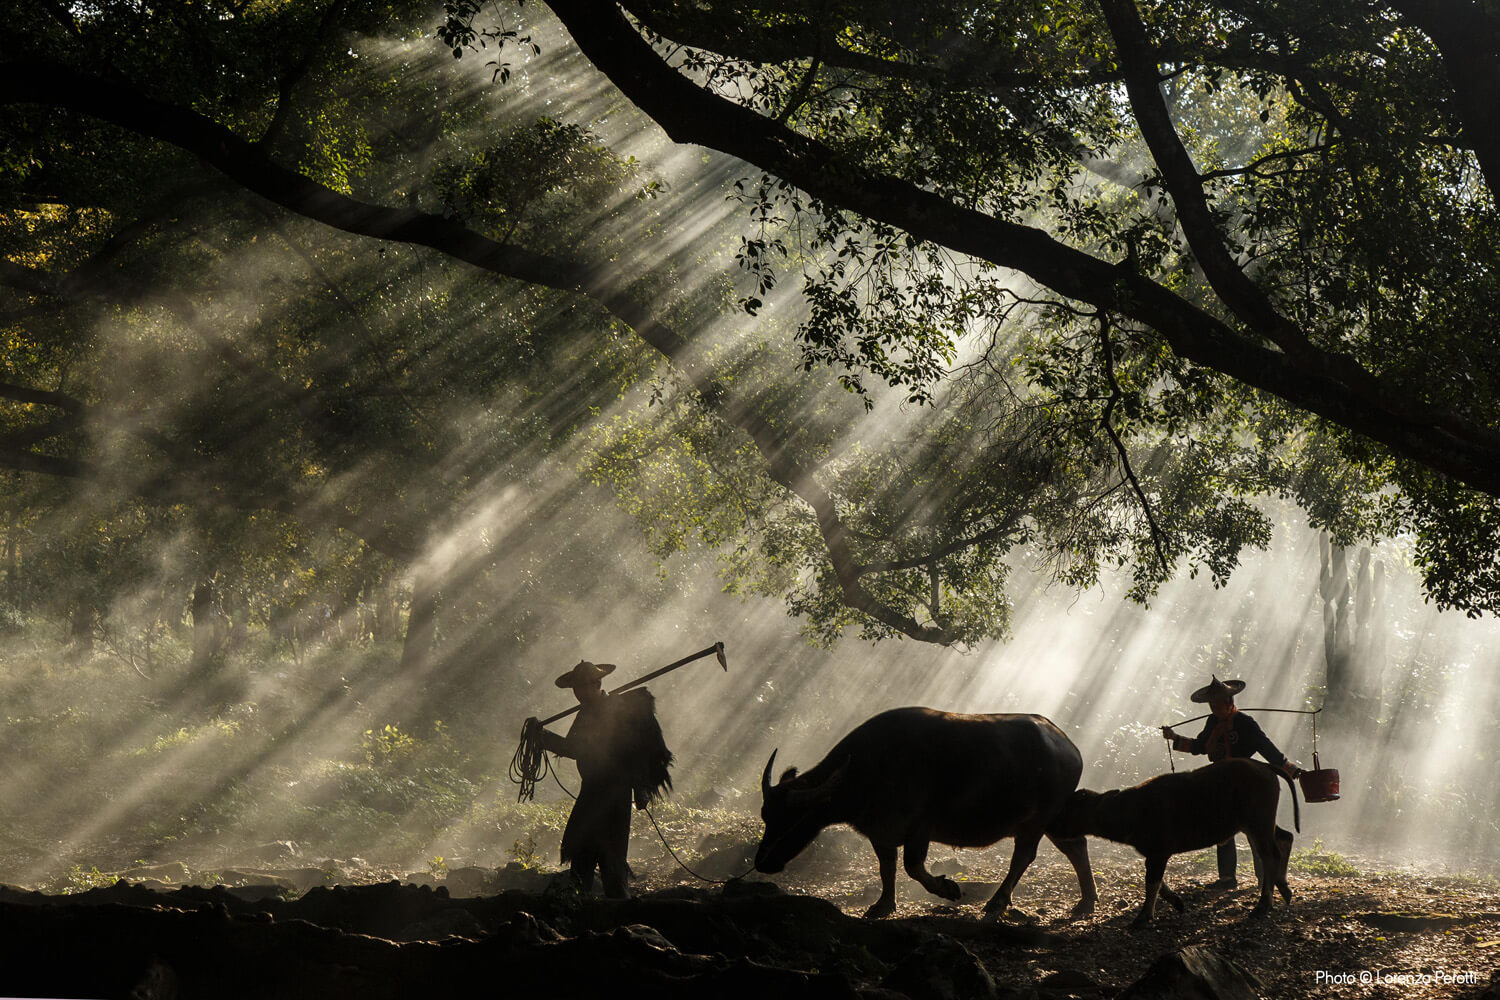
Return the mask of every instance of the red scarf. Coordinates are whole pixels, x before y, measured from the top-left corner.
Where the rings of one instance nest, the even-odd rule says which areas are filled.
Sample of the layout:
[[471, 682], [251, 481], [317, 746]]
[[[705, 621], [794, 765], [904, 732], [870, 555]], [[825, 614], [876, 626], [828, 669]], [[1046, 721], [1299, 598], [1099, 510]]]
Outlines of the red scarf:
[[1215, 743], [1222, 740], [1224, 747], [1225, 759], [1232, 757], [1232, 748], [1228, 737], [1231, 731], [1234, 717], [1238, 711], [1237, 706], [1231, 706], [1230, 714], [1218, 721], [1217, 726], [1210, 734], [1205, 744], [1205, 753], [1211, 757]]

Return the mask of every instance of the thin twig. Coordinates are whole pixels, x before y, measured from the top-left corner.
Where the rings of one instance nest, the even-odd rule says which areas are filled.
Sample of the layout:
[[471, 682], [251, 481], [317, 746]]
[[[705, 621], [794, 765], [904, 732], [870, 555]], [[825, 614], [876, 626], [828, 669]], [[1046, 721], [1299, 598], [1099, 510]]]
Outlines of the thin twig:
[[1101, 415], [1101, 424], [1114, 446], [1124, 472], [1140, 503], [1149, 527], [1153, 545], [1165, 577], [1171, 572], [1162, 543], [1163, 533], [1155, 518], [1150, 504], [1131, 466], [1126, 449], [1119, 435], [1112, 425], [1112, 414], [1116, 406], [1123, 398], [1123, 392], [1116, 378], [1109, 333], [1110, 321], [1107, 313], [1101, 312], [1099, 316], [1101, 342], [1106, 376], [1111, 388], [1111, 395]]

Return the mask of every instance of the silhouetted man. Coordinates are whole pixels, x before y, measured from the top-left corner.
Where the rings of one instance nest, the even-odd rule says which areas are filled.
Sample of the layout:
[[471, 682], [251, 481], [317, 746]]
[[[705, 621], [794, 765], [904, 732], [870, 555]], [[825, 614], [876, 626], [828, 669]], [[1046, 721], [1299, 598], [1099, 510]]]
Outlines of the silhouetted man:
[[[1247, 687], [1243, 680], [1219, 681], [1215, 675], [1209, 684], [1193, 692], [1189, 699], [1196, 703], [1207, 703], [1211, 714], [1199, 736], [1194, 738], [1180, 736], [1170, 727], [1162, 727], [1162, 735], [1172, 741], [1173, 750], [1195, 754], [1206, 754], [1210, 762], [1231, 758], [1248, 758], [1257, 753], [1294, 779], [1302, 773], [1269, 739], [1255, 720], [1236, 708], [1233, 697]], [[1236, 872], [1237, 858], [1234, 837], [1217, 846], [1218, 879], [1213, 886], [1233, 889], [1237, 884]], [[1257, 856], [1255, 866], [1258, 875], [1262, 864]]]
[[575, 759], [582, 784], [562, 837], [561, 860], [571, 866], [572, 875], [581, 892], [590, 891], [597, 867], [606, 897], [629, 898], [627, 858], [631, 802], [643, 809], [671, 785], [668, 769], [673, 760], [654, 714], [654, 698], [644, 687], [613, 696], [604, 693], [601, 682], [616, 666], [583, 661], [556, 679], [556, 686], [572, 689], [581, 706], [567, 737], [544, 730], [535, 718], [527, 719], [526, 727], [539, 730], [538, 737], [544, 750]]

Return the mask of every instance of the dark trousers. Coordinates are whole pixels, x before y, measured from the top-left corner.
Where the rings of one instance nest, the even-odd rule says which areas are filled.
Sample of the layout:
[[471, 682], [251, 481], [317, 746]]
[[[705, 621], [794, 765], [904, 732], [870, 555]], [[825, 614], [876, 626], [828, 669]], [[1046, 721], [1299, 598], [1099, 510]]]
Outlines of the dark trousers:
[[563, 836], [563, 860], [569, 863], [572, 877], [581, 892], [591, 891], [596, 868], [607, 898], [629, 898], [627, 857], [631, 817], [631, 800], [629, 791], [586, 783], [581, 789]]
[[[1217, 845], [1216, 849], [1218, 873], [1220, 878], [1232, 878], [1236, 877], [1237, 860], [1236, 839], [1232, 837]], [[1252, 849], [1252, 856], [1254, 863], [1254, 870], [1258, 881], [1261, 874], [1261, 860]]]

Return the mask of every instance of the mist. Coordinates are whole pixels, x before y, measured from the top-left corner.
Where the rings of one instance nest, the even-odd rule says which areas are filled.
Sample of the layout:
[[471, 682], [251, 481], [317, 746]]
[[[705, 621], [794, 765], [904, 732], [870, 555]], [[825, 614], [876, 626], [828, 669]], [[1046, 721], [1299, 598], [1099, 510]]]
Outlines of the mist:
[[[906, 704], [966, 713], [1029, 712], [1051, 717], [1083, 751], [1085, 787], [1114, 788], [1199, 762], [1169, 754], [1158, 728], [1198, 713], [1187, 695], [1214, 676], [1247, 681], [1240, 699], [1289, 758], [1313, 767], [1312, 717], [1252, 710], [1323, 708], [1330, 686], [1321, 534], [1281, 499], [1252, 498], [1274, 531], [1264, 552], [1249, 548], [1227, 579], [1180, 564], [1144, 604], [1128, 568], [1106, 569], [1092, 587], [1057, 580], [1058, 555], [1041, 540], [1008, 551], [997, 637], [945, 647], [891, 635], [874, 642], [837, 615], [811, 624], [778, 595], [815, 593], [813, 563], [776, 548], [810, 520], [737, 436], [702, 411], [684, 371], [723, 375], [735, 399], [769, 408], [820, 454], [922, 464], [980, 452], [981, 427], [933, 460], [930, 441], [962, 415], [965, 367], [1025, 337], [976, 323], [925, 407], [878, 385], [850, 394], [828, 366], [802, 367], [790, 335], [808, 316], [793, 279], [776, 286], [753, 317], [739, 306], [755, 279], [736, 263], [746, 223], [732, 184], [751, 171], [724, 157], [670, 144], [549, 26], [538, 27], [542, 55], [516, 63], [504, 88], [483, 60], [451, 61], [427, 39], [359, 38], [354, 47], [371, 76], [408, 73], [468, 112], [433, 126], [424, 107], [361, 125], [370, 136], [426, 144], [369, 165], [356, 190], [531, 236], [542, 249], [597, 247], [611, 274], [629, 274], [689, 339], [671, 365], [601, 311], [399, 245], [379, 247], [255, 205], [187, 207], [158, 236], [169, 277], [141, 289], [130, 309], [88, 308], [88, 373], [101, 392], [86, 437], [114, 488], [59, 491], [27, 481], [10, 490], [0, 744], [13, 764], [0, 781], [6, 827], [0, 881], [54, 887], [72, 867], [222, 855], [288, 840], [314, 855], [369, 858], [396, 871], [420, 870], [435, 858], [495, 868], [521, 856], [552, 861], [576, 774], [563, 762], [532, 804], [518, 804], [507, 771], [523, 719], [571, 707], [552, 680], [580, 659], [618, 664], [611, 685], [722, 640], [729, 672], [705, 659], [651, 684], [675, 764], [672, 808], [733, 812], [753, 826], [766, 758], [807, 768], [865, 717]], [[1387, 864], [1479, 869], [1500, 862], [1500, 801], [1491, 775], [1500, 749], [1497, 624], [1425, 604], [1408, 539], [1367, 545], [1386, 582], [1356, 613], [1363, 717], [1319, 716], [1319, 761], [1342, 772], [1342, 799], [1304, 810], [1302, 837]], [[477, 204], [443, 204], [427, 177], [479, 148], [514, 149], [541, 117], [585, 129], [566, 150], [575, 185], [553, 198], [524, 190], [495, 218]], [[143, 445], [163, 426], [213, 437], [216, 463], [235, 474], [177, 505], [133, 507], [160, 474]], [[303, 475], [289, 496], [252, 515], [215, 507], [211, 496], [277, 482], [289, 466]], [[299, 425], [298, 393], [323, 379], [336, 384], [322, 438]], [[80, 617], [61, 578], [88, 573], [88, 613]], [[195, 625], [192, 596], [208, 585], [216, 602]], [[370, 543], [382, 532], [405, 538], [399, 551]]]

